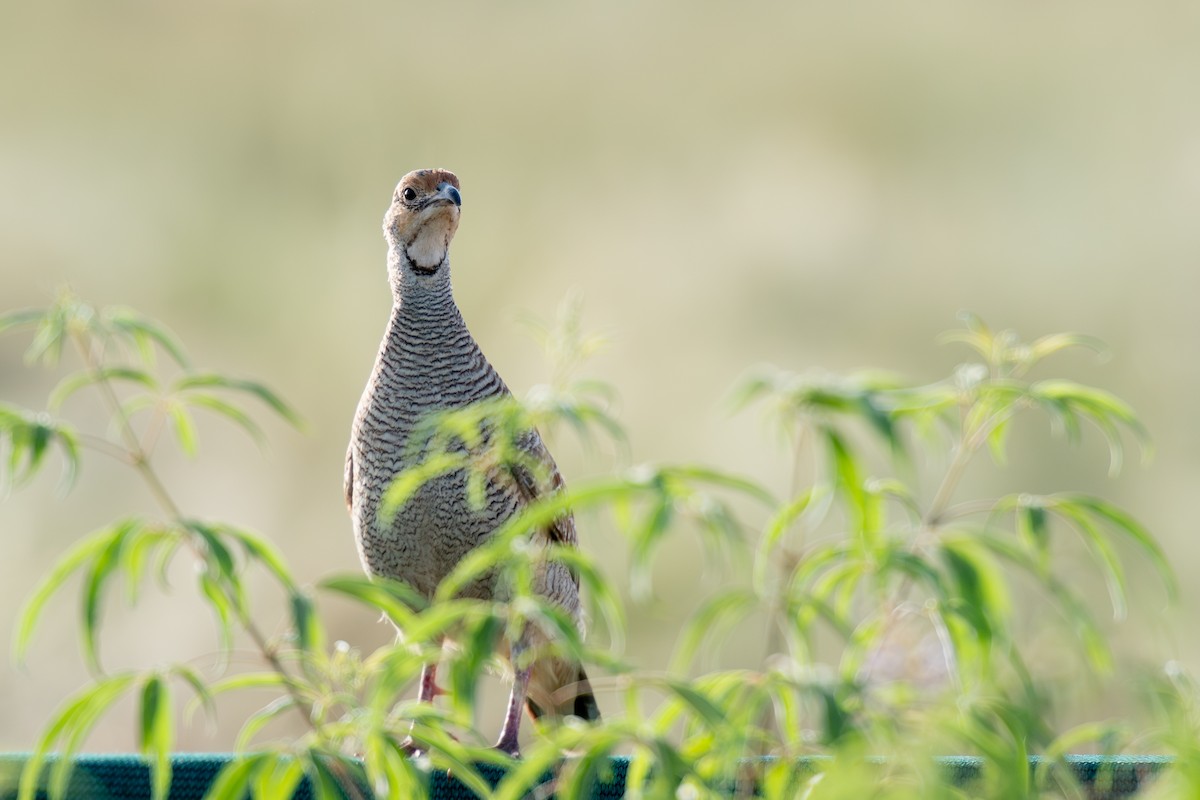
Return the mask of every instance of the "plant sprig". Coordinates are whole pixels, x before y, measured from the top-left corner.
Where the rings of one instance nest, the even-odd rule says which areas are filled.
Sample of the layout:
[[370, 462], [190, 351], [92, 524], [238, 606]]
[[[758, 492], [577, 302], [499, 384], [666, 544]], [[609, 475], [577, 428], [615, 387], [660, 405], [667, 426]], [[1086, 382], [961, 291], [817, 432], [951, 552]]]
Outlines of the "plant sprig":
[[[430, 418], [413, 441], [421, 462], [398, 477], [384, 495], [384, 515], [395, 513], [425, 482], [458, 470], [468, 474], [468, 501], [481, 503], [490, 481], [520, 479], [550, 488], [461, 562], [430, 601], [405, 584], [354, 576], [328, 576], [312, 591], [302, 587], [271, 540], [234, 524], [187, 517], [153, 467], [163, 431], [191, 456], [199, 449], [193, 412], [211, 411], [261, 440], [263, 433], [245, 399], [297, 426], [294, 411], [263, 384], [196, 370], [168, 329], [125, 308], [96, 310], [66, 293], [51, 308], [0, 315], [0, 330], [32, 331], [27, 361], [54, 366], [74, 350], [83, 369], [62, 379], [49, 400], [55, 414], [80, 392], [94, 392], [115, 422], [108, 437], [84, 433], [51, 415], [0, 405], [0, 439], [9, 480], [26, 483], [60, 450], [69, 480], [90, 449], [133, 467], [157, 501], [158, 513], [134, 513], [79, 540], [35, 589], [18, 619], [14, 651], [23, 660], [47, 607], [79, 575], [81, 651], [95, 678], [54, 712], [23, 773], [21, 797], [31, 798], [52, 748], [63, 755], [48, 772], [52, 797], [67, 788], [71, 756], [122, 695], [138, 698], [138, 745], [150, 763], [154, 797], [168, 793], [174, 714], [181, 693], [202, 709], [231, 691], [269, 692], [270, 700], [241, 727], [239, 754], [209, 790], [211, 798], [287, 797], [306, 779], [317, 797], [423, 796], [432, 769], [449, 770], [480, 797], [512, 799], [551, 789], [575, 798], [605, 779], [610, 755], [628, 752], [627, 793], [648, 797], [812, 796], [958, 797], [933, 756], [970, 751], [985, 763], [971, 797], [1055, 796], [1079, 789], [1061, 762], [1068, 749], [1099, 741], [1109, 751], [1123, 735], [1119, 726], [1090, 724], [1056, 735], [1043, 689], [1011, 620], [1030, 580], [1074, 635], [1085, 664], [1100, 671], [1112, 663], [1105, 638], [1053, 555], [1068, 535], [1090, 554], [1118, 618], [1124, 616], [1131, 589], [1121, 548], [1133, 547], [1155, 567], [1171, 598], [1176, 590], [1166, 553], [1134, 516], [1099, 497], [1066, 492], [958, 499], [961, 477], [982, 451], [1003, 466], [1014, 419], [1039, 409], [1072, 442], [1090, 423], [1109, 443], [1113, 471], [1120, 468], [1126, 435], [1149, 453], [1149, 435], [1125, 402], [1100, 389], [1057, 378], [1030, 378], [1044, 360], [1068, 348], [1104, 349], [1091, 337], [1059, 333], [1026, 343], [967, 314], [964, 328], [943, 338], [967, 346], [976, 358], [943, 380], [917, 386], [878, 371], [842, 377], [763, 370], [742, 382], [736, 402], [764, 406], [794, 460], [780, 497], [753, 480], [698, 464], [641, 465], [558, 489], [534, 453], [536, 433], [567, 426], [587, 442], [603, 437], [625, 447], [608, 388], [571, 376], [600, 340], [582, 331], [577, 303], [566, 303], [556, 323], [538, 328], [553, 365], [551, 381], [520, 400], [505, 398]], [[483, 674], [501, 665], [493, 645], [529, 625], [545, 633], [543, 657], [558, 654], [605, 671], [624, 712], [589, 726], [571, 720], [544, 725], [518, 765], [491, 750], [475, 726], [475, 700]], [[120, 581], [134, 602], [154, 575], [165, 587], [169, 565], [182, 556], [195, 560], [197, 597], [212, 611], [224, 654], [238, 631], [248, 636], [264, 662], [260, 670], [211, 677], [183, 664], [108, 674], [100, 656], [102, 609]], [[670, 538], [698, 544], [723, 578], [682, 631], [667, 672], [637, 669], [623, 651], [630, 616], [621, 595], [649, 598], [654, 571]], [[631, 567], [623, 585], [600, 569], [586, 548], [531, 547], [529, 533], [568, 513], [626, 539]], [[366, 654], [328, 635], [318, 605], [327, 594], [348, 599], [392, 621], [403, 637]], [[570, 617], [535, 591], [538, 573], [555, 560], [577, 575], [606, 634], [606, 647], [585, 641]], [[288, 609], [285, 635], [268, 639], [246, 588], [251, 570], [265, 572]], [[426, 663], [441, 658], [451, 701], [431, 704], [404, 699]], [[767, 626], [766, 650], [755, 664], [729, 637], [742, 637], [747, 624]], [[464, 599], [460, 590], [483, 578], [504, 582], [505, 602]], [[267, 724], [288, 714], [302, 718], [303, 732], [284, 741], [262, 741]], [[1183, 752], [1187, 721], [1175, 713], [1170, 741]], [[1029, 780], [1028, 756], [1041, 751], [1050, 765]], [[718, 668], [732, 653], [739, 666]], [[406, 757], [415, 744], [427, 757]]]

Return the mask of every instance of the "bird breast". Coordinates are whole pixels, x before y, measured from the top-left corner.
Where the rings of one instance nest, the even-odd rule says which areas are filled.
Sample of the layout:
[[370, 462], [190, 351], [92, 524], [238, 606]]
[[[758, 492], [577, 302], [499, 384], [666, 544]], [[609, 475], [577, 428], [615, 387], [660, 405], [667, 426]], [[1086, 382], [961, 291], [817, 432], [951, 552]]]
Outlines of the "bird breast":
[[[427, 454], [409, 444], [415, 428], [431, 415], [462, 407], [507, 391], [461, 323], [446, 325], [405, 325], [402, 317], [391, 324], [356, 414], [352, 435], [353, 487], [351, 510], [360, 556], [369, 573], [405, 581], [429, 597], [460, 560], [518, 510], [518, 502], [510, 488], [498, 481], [485, 481], [482, 502], [472, 502], [468, 494], [468, 475], [464, 469], [434, 479], [421, 486], [389, 520], [379, 518], [382, 497], [400, 473], [419, 464]], [[490, 597], [490, 588], [479, 582], [467, 594]]]

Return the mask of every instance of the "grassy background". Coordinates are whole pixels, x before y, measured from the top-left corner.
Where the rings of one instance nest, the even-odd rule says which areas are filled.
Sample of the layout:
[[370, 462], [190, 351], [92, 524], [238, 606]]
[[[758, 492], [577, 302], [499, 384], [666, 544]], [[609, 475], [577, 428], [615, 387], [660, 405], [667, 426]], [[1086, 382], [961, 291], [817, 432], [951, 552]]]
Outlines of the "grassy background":
[[[1107, 8], [1084, 2], [983, 4], [940, 2], [863, 7], [752, 3], [458, 4], [223, 2], [204, 4], [50, 2], [0, 6], [0, 308], [45, 304], [63, 282], [96, 303], [127, 303], [174, 326], [199, 364], [261, 378], [290, 398], [310, 423], [306, 437], [272, 424], [266, 453], [215, 423], [202, 428], [201, 459], [164, 458], [163, 471], [191, 514], [237, 520], [272, 535], [305, 580], [358, 568], [340, 488], [349, 422], [377, 346], [389, 305], [379, 222], [396, 179], [413, 167], [450, 167], [463, 179], [464, 219], [452, 254], [457, 297], [474, 334], [517, 392], [547, 377], [537, 350], [513, 319], [528, 311], [545, 317], [570, 288], [586, 297], [586, 323], [610, 332], [614, 343], [593, 370], [619, 387], [636, 460], [700, 460], [749, 474], [784, 492], [789, 459], [750, 415], [729, 419], [722, 397], [746, 367], [766, 360], [794, 370], [886, 367], [923, 381], [945, 375], [964, 354], [932, 344], [962, 307], [1030, 336], [1071, 328], [1100, 336], [1113, 347], [1107, 365], [1078, 354], [1058, 361], [1072, 376], [1109, 387], [1140, 410], [1158, 442], [1154, 463], [1110, 482], [1103, 443], [1091, 436], [1076, 450], [1045, 440], [1042, 421], [1019, 425], [1009, 467], [973, 469], [961, 497], [1014, 489], [1104, 492], [1162, 536], [1185, 585], [1180, 609], [1164, 616], [1161, 591], [1134, 591], [1130, 621], [1112, 628], [1124, 661], [1200, 660], [1200, 645], [1187, 636], [1200, 596], [1187, 576], [1200, 567], [1193, 539], [1200, 445], [1194, 407], [1199, 388], [1200, 124], [1196, 6], [1170, 0]], [[150, 499], [116, 466], [94, 459], [65, 502], [48, 477], [0, 504], [0, 639], [8, 640], [13, 613], [49, 563], [80, 534]], [[74, 607], [59, 607], [38, 638], [26, 669], [0, 666], [1, 749], [25, 749], [51, 707], [85, 678], [75, 656]], [[175, 596], [109, 615], [105, 654], [111, 667], [211, 653], [213, 630], [180, 568]], [[683, 614], [696, 597], [699, 560], [683, 542], [658, 574], [659, 601], [635, 615], [629, 652], [648, 669], [661, 668]], [[21, 367], [21, 341], [0, 340], [0, 397], [36, 407], [54, 379]], [[1113, 682], [1074, 679], [1062, 692], [1062, 720], [1103, 717], [1125, 709]], [[388, 638], [383, 625], [331, 604], [331, 632], [363, 648]], [[1024, 624], [1044, 645], [1043, 667], [1068, 679], [1075, 670], [1034, 604]], [[186, 749], [228, 749], [240, 707], [229, 703], [217, 728], [184, 731]], [[563, 440], [556, 448], [568, 481], [606, 467]], [[583, 530], [584, 542], [619, 576], [622, 560], [603, 530]], [[113, 716], [94, 746], [129, 749], [134, 726]], [[90, 414], [81, 397], [67, 411]]]

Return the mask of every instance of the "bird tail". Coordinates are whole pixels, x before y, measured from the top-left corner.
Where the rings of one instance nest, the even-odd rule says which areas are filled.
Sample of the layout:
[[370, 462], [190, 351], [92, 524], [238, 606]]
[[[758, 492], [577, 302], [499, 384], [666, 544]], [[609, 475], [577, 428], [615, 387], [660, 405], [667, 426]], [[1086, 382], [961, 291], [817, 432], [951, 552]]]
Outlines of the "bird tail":
[[529, 712], [534, 719], [550, 716], [564, 717], [573, 715], [589, 722], [601, 720], [601, 713], [583, 665], [559, 661], [548, 669], [542, 670], [535, 668], [526, 705]]

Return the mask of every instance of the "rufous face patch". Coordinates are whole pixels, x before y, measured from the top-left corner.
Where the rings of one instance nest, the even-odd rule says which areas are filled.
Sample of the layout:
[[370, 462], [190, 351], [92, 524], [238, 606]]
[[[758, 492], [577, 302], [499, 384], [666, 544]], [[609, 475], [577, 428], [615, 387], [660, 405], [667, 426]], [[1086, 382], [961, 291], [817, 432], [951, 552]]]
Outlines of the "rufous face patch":
[[394, 248], [402, 248], [409, 261], [419, 270], [434, 271], [445, 261], [449, 245], [458, 225], [462, 200], [459, 179], [451, 172], [439, 169], [414, 170], [402, 178], [396, 188], [384, 221], [385, 236]]

